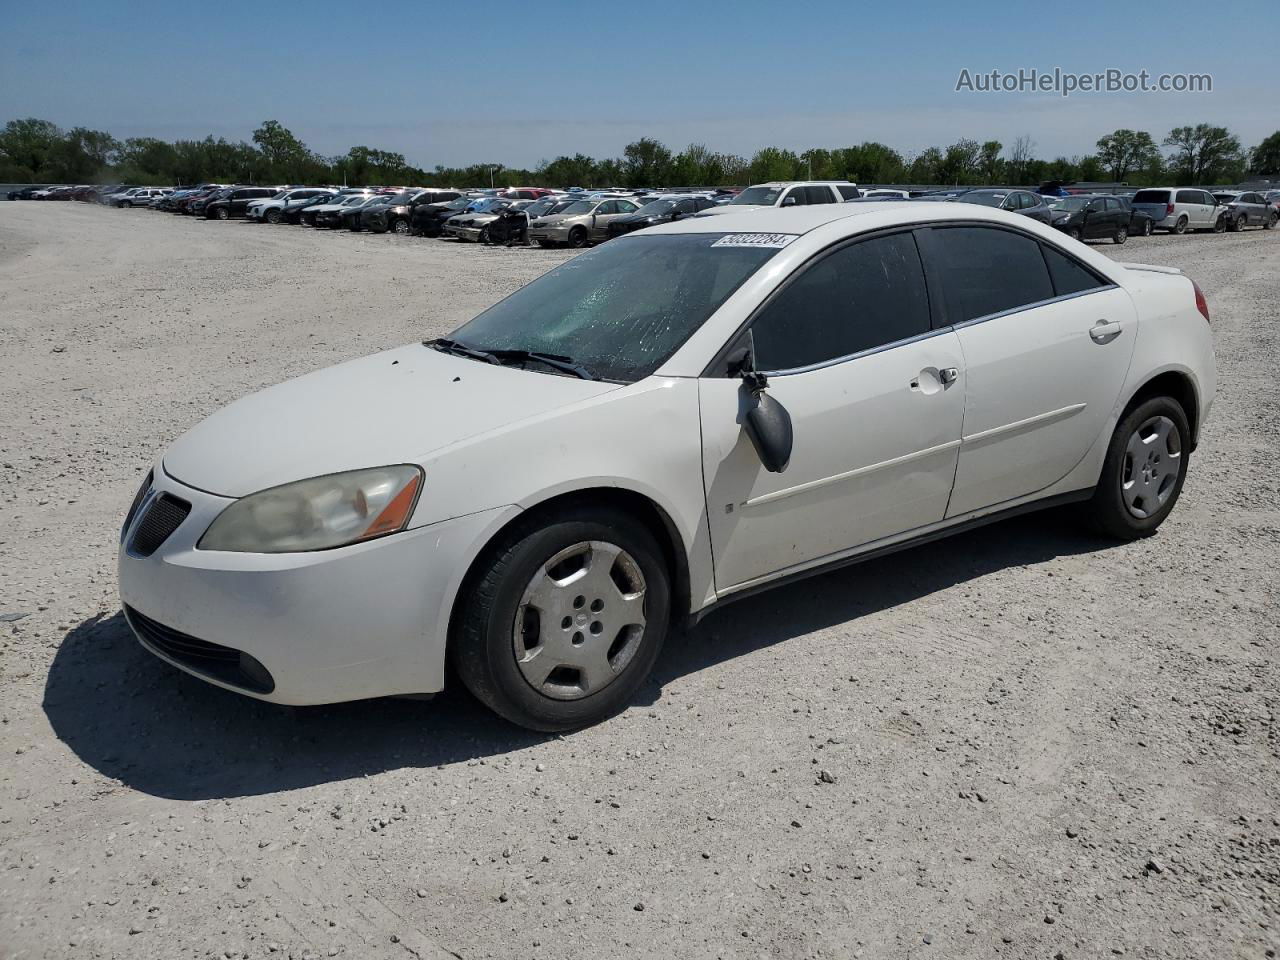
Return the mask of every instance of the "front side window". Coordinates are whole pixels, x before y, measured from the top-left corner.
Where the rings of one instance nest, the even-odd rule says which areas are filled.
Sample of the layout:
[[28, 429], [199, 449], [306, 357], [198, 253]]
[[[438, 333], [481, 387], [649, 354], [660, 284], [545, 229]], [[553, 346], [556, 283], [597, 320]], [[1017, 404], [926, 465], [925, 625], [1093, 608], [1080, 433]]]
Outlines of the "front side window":
[[647, 236], [641, 233], [623, 237], [573, 258], [525, 286], [449, 335], [454, 341], [479, 350], [524, 350], [568, 356], [589, 369], [598, 378], [630, 382], [649, 376], [751, 275], [779, 251], [775, 249], [716, 242], [730, 235], [718, 233]]
[[937, 274], [945, 301], [948, 322], [955, 324], [1007, 311], [1052, 298], [1055, 294], [1038, 241], [1019, 233], [990, 227], [960, 226], [938, 228], [931, 231], [929, 249], [930, 268]]
[[907, 232], [857, 241], [828, 254], [804, 269], [767, 304], [752, 323], [756, 367], [763, 370], [789, 370], [837, 359], [922, 334], [930, 329], [929, 303], [920, 257], [911, 233]]
[[747, 188], [731, 201], [729, 205], [773, 205], [777, 202], [780, 192], [780, 188], [758, 186]]

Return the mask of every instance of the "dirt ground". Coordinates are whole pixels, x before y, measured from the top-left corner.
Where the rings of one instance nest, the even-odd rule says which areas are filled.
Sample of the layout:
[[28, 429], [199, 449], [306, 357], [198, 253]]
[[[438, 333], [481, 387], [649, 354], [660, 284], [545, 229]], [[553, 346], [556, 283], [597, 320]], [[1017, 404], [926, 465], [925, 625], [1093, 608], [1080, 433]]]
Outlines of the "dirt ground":
[[569, 254], [191, 219], [78, 204], [0, 203], [0, 923], [0, 955], [7, 958], [380, 957], [545, 958], [1264, 958], [1280, 948], [1280, 670], [1277, 663], [1280, 448], [1280, 232], [1134, 239], [1108, 256], [1183, 267], [1207, 292], [1218, 346], [1219, 395], [1179, 506], [1155, 538], [1123, 546], [1084, 535], [1066, 513], [1028, 516], [732, 604], [671, 641], [637, 704], [616, 719], [568, 737], [539, 736], [505, 725], [455, 689], [429, 702], [392, 700], [296, 710], [261, 704], [187, 678], [137, 647], [120, 617], [113, 567], [120, 520], [154, 453], [200, 419], [241, 394], [324, 365], [443, 332]]

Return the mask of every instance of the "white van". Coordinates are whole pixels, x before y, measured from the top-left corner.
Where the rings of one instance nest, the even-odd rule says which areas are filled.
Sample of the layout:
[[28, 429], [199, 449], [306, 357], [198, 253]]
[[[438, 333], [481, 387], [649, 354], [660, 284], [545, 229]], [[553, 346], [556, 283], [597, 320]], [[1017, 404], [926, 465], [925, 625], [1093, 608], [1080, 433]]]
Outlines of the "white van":
[[1154, 228], [1181, 234], [1190, 229], [1211, 229], [1221, 233], [1226, 227], [1226, 207], [1218, 202], [1209, 192], [1202, 189], [1185, 187], [1181, 188], [1155, 188], [1138, 190], [1131, 201], [1134, 208], [1151, 216]]

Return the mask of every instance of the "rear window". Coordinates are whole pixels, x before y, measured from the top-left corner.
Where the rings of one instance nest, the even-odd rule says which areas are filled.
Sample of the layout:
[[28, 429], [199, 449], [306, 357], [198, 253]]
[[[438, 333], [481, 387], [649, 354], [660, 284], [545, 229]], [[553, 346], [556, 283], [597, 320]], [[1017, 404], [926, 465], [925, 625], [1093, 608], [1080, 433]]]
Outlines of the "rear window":
[[1169, 200], [1169, 191], [1165, 190], [1140, 190], [1133, 196], [1133, 202], [1137, 204], [1146, 203], [1168, 204]]
[[858, 188], [853, 185], [837, 185], [837, 189], [842, 197], [847, 200], [859, 197], [860, 195]]

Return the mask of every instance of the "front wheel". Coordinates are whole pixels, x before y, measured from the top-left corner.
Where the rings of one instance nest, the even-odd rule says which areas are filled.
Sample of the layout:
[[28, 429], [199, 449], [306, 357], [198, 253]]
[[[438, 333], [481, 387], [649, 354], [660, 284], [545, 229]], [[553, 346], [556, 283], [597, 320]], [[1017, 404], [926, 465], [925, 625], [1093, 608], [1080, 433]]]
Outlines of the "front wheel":
[[268, 210], [265, 216], [267, 222], [274, 225], [280, 223], [282, 218], [282, 213], [279, 209], [273, 208]]
[[1142, 236], [1147, 237], [1151, 236], [1153, 232], [1153, 225], [1152, 220], [1148, 219], [1143, 222], [1142, 231], [1141, 229]]
[[569, 246], [573, 248], [581, 248], [586, 246], [588, 242], [588, 234], [586, 229], [582, 227], [576, 227], [569, 233], [568, 240]]
[[1080, 229], [1072, 227], [1067, 231], [1067, 235], [1072, 239], [1078, 241], [1082, 240], [1082, 233]]
[[1125, 243], [1128, 238], [1128, 228], [1125, 226], [1121, 226], [1116, 232], [1112, 238], [1114, 243], [1120, 245]]
[[410, 222], [401, 218], [397, 218], [392, 221], [390, 231], [397, 235], [408, 235], [410, 231]]
[[1276, 225], [1277, 221], [1280, 217], [1277, 213], [1272, 212], [1264, 222], [1263, 228], [1267, 230], [1273, 229]]
[[463, 682], [476, 698], [513, 723], [540, 731], [566, 731], [599, 722], [626, 706], [649, 674], [665, 639], [670, 617], [670, 584], [661, 549], [645, 526], [626, 513], [611, 508], [585, 505], [564, 508], [540, 519], [520, 524], [485, 553], [461, 594], [454, 615], [449, 657]]
[[224, 221], [228, 220], [230, 215], [228, 209], [224, 208], [219, 208], [216, 212], [217, 219]]
[[1185, 412], [1178, 402], [1168, 397], [1156, 397], [1142, 403], [1124, 416], [1113, 434], [1096, 491], [1087, 506], [1092, 520], [1103, 532], [1120, 539], [1133, 540], [1152, 534], [1171, 512], [1180, 494], [1186, 474], [1190, 449], [1190, 431]]

